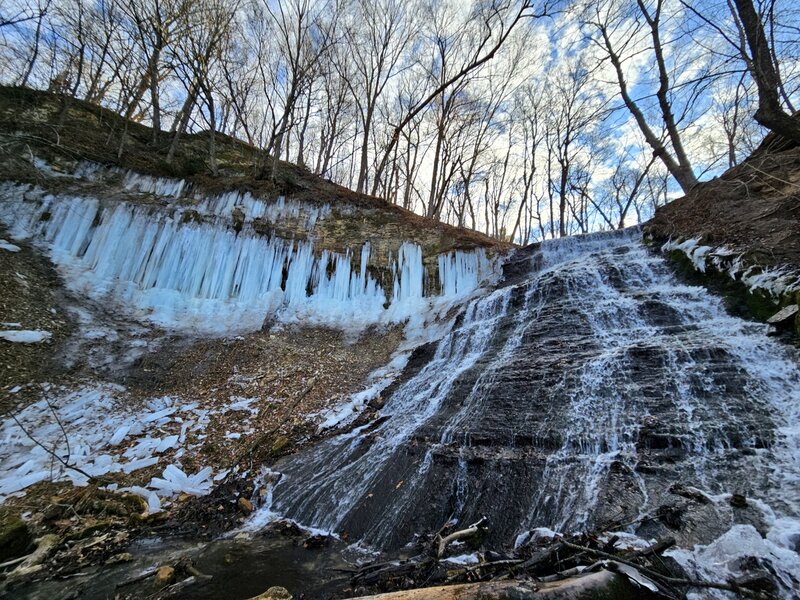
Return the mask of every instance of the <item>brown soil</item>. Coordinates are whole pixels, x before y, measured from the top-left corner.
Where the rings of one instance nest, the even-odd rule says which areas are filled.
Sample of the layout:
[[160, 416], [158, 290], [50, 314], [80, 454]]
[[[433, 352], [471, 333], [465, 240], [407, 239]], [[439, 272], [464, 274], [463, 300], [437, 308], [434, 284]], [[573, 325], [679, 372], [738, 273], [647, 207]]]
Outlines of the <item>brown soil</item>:
[[700, 238], [703, 244], [714, 246], [726, 246], [744, 253], [747, 264], [768, 267], [786, 266], [800, 272], [800, 148], [770, 134], [753, 155], [718, 178], [699, 185], [689, 194], [658, 209], [653, 219], [645, 225], [645, 231], [659, 240]]
[[[64, 314], [59, 297], [60, 291], [60, 280], [51, 264], [24, 243], [14, 242], [22, 250], [16, 253], [0, 249], [0, 323], [19, 323], [21, 327], [0, 324], [1, 330], [43, 330], [52, 333], [52, 338], [40, 343], [12, 343], [0, 338], [0, 416], [6, 415], [10, 409], [28, 395], [40, 392], [38, 384], [60, 369], [53, 359], [55, 351], [71, 332], [72, 327], [68, 317]], [[4, 229], [0, 226], [0, 239], [9, 239]], [[14, 393], [9, 392], [18, 386], [22, 388]]]
[[197, 456], [188, 460], [199, 468], [209, 463], [221, 470], [233, 466], [257, 444], [259, 456], [268, 462], [278, 456], [288, 453], [317, 433], [314, 416], [345, 401], [353, 393], [361, 389], [368, 374], [387, 363], [403, 338], [401, 327], [366, 333], [357, 340], [350, 340], [340, 331], [322, 328], [297, 327], [256, 333], [231, 339], [167, 343], [159, 350], [143, 358], [124, 382], [134, 394], [144, 397], [177, 396], [211, 408], [222, 408], [233, 397], [257, 398], [258, 413], [249, 423], [254, 432], [239, 439], [226, 439], [225, 432], [236, 432], [242, 429], [236, 413], [215, 414], [205, 432], [207, 436]]
[[[402, 338], [401, 328], [367, 333], [356, 341], [348, 340], [340, 331], [318, 328], [287, 328], [273, 333], [259, 332], [242, 337], [194, 342], [183, 338], [165, 341], [128, 372], [126, 384], [130, 393], [126, 401], [131, 402], [169, 394], [197, 403], [213, 412], [200, 447], [180, 459], [184, 470], [191, 474], [206, 465], [214, 465], [215, 473], [236, 466], [269, 465], [275, 460], [319, 438], [314, 415], [332, 407], [360, 389], [368, 373], [387, 363]], [[37, 536], [51, 532], [68, 539], [103, 535], [109, 531], [126, 531], [125, 542], [137, 530], [157, 528], [194, 535], [217, 534], [242, 522], [246, 516], [237, 502], [242, 497], [259, 501], [252, 478], [231, 477], [209, 496], [201, 498], [180, 497], [176, 502], [164, 502], [165, 512], [147, 516], [146, 506], [129, 494], [113, 494], [97, 487], [111, 483], [146, 486], [151, 478], [160, 476], [164, 466], [173, 462], [174, 449], [164, 453], [159, 464], [130, 474], [111, 473], [87, 488], [75, 488], [69, 483], [40, 483], [28, 489], [23, 497], [8, 499], [3, 509], [11, 514], [31, 513], [29, 525]], [[247, 423], [242, 423], [242, 413], [222, 411], [232, 396], [259, 398]], [[76, 553], [65, 553], [56, 568], [69, 569]], [[96, 559], [101, 562], [112, 558], [122, 545], [115, 544]], [[164, 434], [178, 434], [181, 425], [173, 422], [162, 429]], [[197, 433], [188, 433], [186, 445], [198, 443]], [[251, 432], [233, 440], [228, 434], [246, 430]], [[32, 390], [30, 400], [38, 399], [38, 385]], [[123, 443], [116, 451], [122, 452], [127, 444]]]

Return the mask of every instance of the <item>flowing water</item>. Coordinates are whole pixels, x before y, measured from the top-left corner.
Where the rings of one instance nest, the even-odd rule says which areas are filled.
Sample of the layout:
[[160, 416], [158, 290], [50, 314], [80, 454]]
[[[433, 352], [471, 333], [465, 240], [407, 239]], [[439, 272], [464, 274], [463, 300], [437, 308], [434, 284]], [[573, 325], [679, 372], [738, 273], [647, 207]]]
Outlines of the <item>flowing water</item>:
[[611, 521], [633, 520], [658, 506], [672, 483], [693, 485], [713, 493], [741, 493], [768, 501], [780, 515], [800, 515], [800, 375], [795, 351], [766, 337], [764, 326], [728, 316], [719, 297], [677, 281], [663, 259], [642, 245], [638, 230], [552, 241], [520, 252], [507, 270], [506, 285], [470, 303], [453, 327], [388, 396], [379, 421], [332, 438], [273, 467], [283, 475], [273, 490], [273, 500], [253, 522], [278, 513], [304, 524], [345, 534], [347, 539], [378, 549], [400, 548], [418, 532], [436, 530], [452, 518], [465, 525], [487, 516], [493, 541], [509, 545], [519, 533], [540, 526], [564, 531], [585, 529]]

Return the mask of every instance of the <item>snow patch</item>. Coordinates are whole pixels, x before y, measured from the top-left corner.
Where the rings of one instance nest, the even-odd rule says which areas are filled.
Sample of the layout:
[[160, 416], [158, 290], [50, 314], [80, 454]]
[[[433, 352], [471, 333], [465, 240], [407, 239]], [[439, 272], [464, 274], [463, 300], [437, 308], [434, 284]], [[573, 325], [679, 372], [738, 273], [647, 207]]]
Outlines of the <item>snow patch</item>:
[[[794, 597], [793, 592], [800, 584], [800, 556], [793, 550], [782, 546], [768, 538], [764, 539], [752, 525], [734, 525], [730, 530], [708, 545], [696, 545], [693, 550], [679, 549], [668, 550], [664, 555], [675, 559], [691, 576], [707, 581], [723, 581], [744, 574], [746, 566], [745, 559], [752, 557], [768, 561], [772, 567], [772, 571], [781, 588], [782, 596], [787, 599]], [[724, 599], [737, 597], [731, 593], [716, 590], [704, 590], [702, 594], [690, 593], [686, 596], [691, 600], [700, 600], [700, 598], [713, 598]]]
[[20, 247], [13, 244], [4, 239], [0, 239], [0, 250], [4, 250], [12, 252], [18, 252], [22, 249]]
[[0, 338], [13, 343], [25, 343], [29, 344], [38, 343], [48, 340], [53, 336], [51, 332], [40, 330], [0, 330]]
[[447, 557], [444, 560], [449, 563], [457, 565], [462, 565], [466, 566], [478, 564], [480, 561], [478, 556], [475, 552], [471, 554], [464, 554], [455, 556]]
[[721, 273], [726, 273], [734, 280], [739, 280], [751, 290], [763, 290], [775, 296], [788, 292], [800, 290], [800, 274], [792, 272], [785, 268], [764, 268], [753, 265], [747, 267], [743, 261], [743, 254], [724, 246], [715, 248], [708, 246], [701, 246], [698, 239], [690, 239], [679, 243], [671, 240], [662, 245], [661, 252], [682, 251], [692, 263], [696, 270], [705, 273], [709, 263]]
[[514, 544], [514, 549], [517, 549], [529, 543], [535, 543], [544, 540], [550, 541], [561, 535], [561, 534], [546, 527], [538, 527], [521, 533], [516, 536]]

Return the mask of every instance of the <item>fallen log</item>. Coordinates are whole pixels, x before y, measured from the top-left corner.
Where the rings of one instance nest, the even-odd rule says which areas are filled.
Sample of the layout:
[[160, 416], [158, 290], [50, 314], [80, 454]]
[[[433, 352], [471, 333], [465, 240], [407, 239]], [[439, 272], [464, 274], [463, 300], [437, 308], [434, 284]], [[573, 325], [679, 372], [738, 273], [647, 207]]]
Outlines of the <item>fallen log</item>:
[[436, 554], [437, 558], [442, 558], [448, 544], [455, 541], [471, 537], [477, 534], [483, 524], [487, 519], [484, 517], [477, 522], [462, 530], [457, 531], [444, 537], [438, 535], [436, 536], [437, 546]]
[[602, 570], [597, 572], [552, 583], [544, 583], [505, 581], [495, 581], [414, 589], [360, 597], [353, 600], [586, 600], [593, 598], [612, 597], [616, 600], [644, 600], [657, 597], [644, 590], [636, 587], [625, 577], [607, 570]]

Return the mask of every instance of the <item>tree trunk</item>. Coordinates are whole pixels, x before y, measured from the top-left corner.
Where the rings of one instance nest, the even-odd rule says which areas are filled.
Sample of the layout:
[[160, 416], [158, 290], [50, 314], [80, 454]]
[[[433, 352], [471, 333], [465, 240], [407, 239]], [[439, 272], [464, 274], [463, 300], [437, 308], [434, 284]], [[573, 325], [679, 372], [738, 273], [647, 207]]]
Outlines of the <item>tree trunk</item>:
[[177, 126], [174, 133], [166, 159], [167, 164], [171, 164], [174, 159], [178, 144], [180, 138], [187, 128], [191, 115], [192, 109], [196, 101], [197, 87], [193, 82], [188, 92], [186, 100], [180, 112], [180, 117], [177, 121]]
[[41, 35], [41, 29], [46, 10], [47, 9], [40, 11], [34, 36], [34, 48], [27, 68], [21, 80], [21, 86], [26, 86], [35, 64], [38, 57]]
[[778, 134], [788, 139], [800, 144], [800, 121], [786, 113], [782, 108], [779, 95], [780, 81], [771, 57], [771, 53], [762, 23], [751, 0], [734, 0], [752, 56], [752, 74], [757, 86], [759, 99], [759, 105], [754, 117], [757, 122]]
[[430, 218], [438, 218], [439, 209], [437, 206], [436, 197], [438, 178], [438, 174], [441, 151], [441, 147], [444, 135], [441, 121], [437, 128], [437, 135], [435, 151], [433, 160], [431, 184], [427, 215]]
[[607, 30], [603, 25], [600, 29], [609, 58], [615, 70], [620, 88], [621, 95], [624, 103], [631, 113], [655, 156], [661, 160], [669, 172], [675, 179], [686, 194], [697, 184], [697, 180], [693, 172], [682, 165], [671, 156], [662, 142], [649, 126], [642, 112], [629, 94], [620, 59], [613, 49]]
[[366, 118], [364, 122], [364, 129], [362, 142], [360, 152], [360, 161], [359, 172], [356, 191], [364, 194], [367, 182], [368, 160], [369, 137], [373, 119], [374, 105], [370, 104], [367, 108]]
[[673, 115], [668, 97], [669, 89], [669, 79], [663, 53], [663, 47], [661, 42], [659, 29], [661, 12], [662, 0], [658, 0], [655, 16], [651, 17], [643, 3], [639, 0], [640, 9], [650, 26], [654, 52], [659, 72], [659, 87], [656, 93], [662, 115], [677, 162], [677, 170], [681, 179], [674, 175], [685, 192], [697, 185], [697, 180], [694, 174], [693, 169], [686, 153]]
[[148, 68], [152, 111], [152, 141], [154, 145], [158, 144], [161, 127], [160, 105], [159, 101], [158, 78], [158, 63], [160, 56], [160, 48], [154, 48]]

